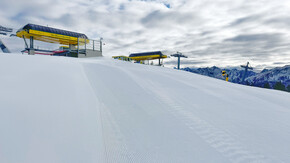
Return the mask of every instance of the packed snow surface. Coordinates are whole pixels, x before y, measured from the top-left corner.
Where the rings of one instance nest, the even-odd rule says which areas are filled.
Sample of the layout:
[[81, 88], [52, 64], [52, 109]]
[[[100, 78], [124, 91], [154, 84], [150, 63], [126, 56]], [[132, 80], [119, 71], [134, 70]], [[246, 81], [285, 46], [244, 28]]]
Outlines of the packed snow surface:
[[240, 85], [187, 72], [161, 67], [137, 64], [106, 58], [95, 58], [83, 59], [63, 57], [17, 55], [13, 54], [0, 54], [0, 163], [59, 163], [140, 162], [194, 162], [198, 163], [255, 162], [290, 162], [290, 93]]

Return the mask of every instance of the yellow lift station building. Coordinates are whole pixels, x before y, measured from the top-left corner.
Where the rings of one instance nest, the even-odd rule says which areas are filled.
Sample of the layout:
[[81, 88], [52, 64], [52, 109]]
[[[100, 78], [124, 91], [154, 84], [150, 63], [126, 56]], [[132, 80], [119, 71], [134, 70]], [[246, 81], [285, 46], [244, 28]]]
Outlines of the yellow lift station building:
[[[102, 40], [90, 40], [85, 34], [58, 29], [39, 25], [33, 24], [27, 24], [22, 28], [17, 31], [16, 35], [19, 37], [24, 39], [26, 46], [26, 50], [27, 50], [29, 54], [35, 54], [35, 51], [44, 51], [46, 50], [36, 49], [34, 47], [34, 40], [35, 40], [63, 45], [68, 45], [69, 56], [80, 57], [87, 57], [102, 56]], [[30, 45], [29, 47], [25, 39], [30, 39]]]
[[136, 61], [139, 62], [146, 60], [150, 60], [159, 59], [159, 65], [161, 65], [161, 59], [167, 58], [167, 55], [165, 55], [160, 51], [154, 51], [152, 52], [133, 53], [128, 56], [131, 58], [131, 59]]

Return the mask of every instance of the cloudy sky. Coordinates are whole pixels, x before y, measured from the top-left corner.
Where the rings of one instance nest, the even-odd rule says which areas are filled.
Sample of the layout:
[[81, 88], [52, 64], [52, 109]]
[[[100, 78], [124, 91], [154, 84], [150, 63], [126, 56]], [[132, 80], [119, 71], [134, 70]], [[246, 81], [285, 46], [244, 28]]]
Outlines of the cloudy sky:
[[[95, 39], [103, 36], [105, 44], [103, 48], [105, 56], [120, 55], [127, 55], [133, 52], [138, 52], [158, 50], [164, 51], [167, 54], [172, 54], [179, 51], [190, 57], [182, 60], [183, 66], [195, 67], [212, 66], [238, 66], [250, 61], [251, 65], [259, 69], [266, 67], [283, 66], [290, 63], [290, 2], [286, 0], [174, 0], [66, 0], [0, 0], [0, 25], [16, 28], [19, 28], [28, 23], [32, 23], [84, 33], [90, 38]], [[168, 65], [176, 63], [176, 58], [171, 58], [166, 61]], [[22, 49], [23, 46], [22, 39], [19, 44]]]

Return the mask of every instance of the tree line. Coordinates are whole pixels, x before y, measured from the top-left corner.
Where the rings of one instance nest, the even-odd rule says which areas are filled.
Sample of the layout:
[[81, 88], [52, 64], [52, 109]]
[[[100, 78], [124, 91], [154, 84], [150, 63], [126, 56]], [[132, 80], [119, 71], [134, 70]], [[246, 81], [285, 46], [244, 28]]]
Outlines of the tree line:
[[[280, 82], [276, 82], [276, 83], [273, 87], [273, 89], [284, 91], [290, 92], [290, 85], [289, 85], [286, 87], [283, 83], [279, 81]], [[269, 82], [265, 83], [263, 87], [266, 88], [271, 89], [271, 87], [269, 83], [267, 83]]]

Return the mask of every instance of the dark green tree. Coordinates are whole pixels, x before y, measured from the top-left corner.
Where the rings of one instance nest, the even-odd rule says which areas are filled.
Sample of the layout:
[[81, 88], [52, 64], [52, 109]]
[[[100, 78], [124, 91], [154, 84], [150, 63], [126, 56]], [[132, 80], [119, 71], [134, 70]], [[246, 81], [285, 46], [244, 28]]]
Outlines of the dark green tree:
[[245, 81], [245, 85], [249, 85], [251, 84], [247, 81]]
[[280, 82], [276, 82], [275, 86], [274, 84], [274, 89], [278, 90], [282, 90], [285, 91], [286, 90], [284, 85]]
[[290, 85], [287, 86], [287, 91], [290, 92]]
[[265, 83], [263, 87], [266, 88], [270, 89], [271, 88], [269, 83], [267, 83], [269, 82]]

